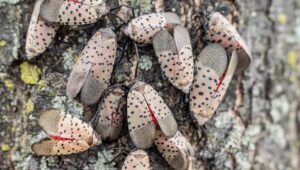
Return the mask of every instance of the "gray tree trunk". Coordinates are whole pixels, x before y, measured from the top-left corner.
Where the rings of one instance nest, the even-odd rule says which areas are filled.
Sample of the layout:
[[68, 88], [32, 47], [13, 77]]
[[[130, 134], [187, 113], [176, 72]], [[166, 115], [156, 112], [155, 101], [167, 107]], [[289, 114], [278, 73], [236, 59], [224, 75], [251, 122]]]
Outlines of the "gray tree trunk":
[[[198, 30], [200, 22], [196, 16], [220, 9], [237, 27], [252, 51], [253, 59], [249, 68], [244, 74], [237, 77], [232, 82], [225, 98], [214, 117], [202, 127], [198, 127], [189, 115], [187, 105], [184, 101], [184, 96], [170, 84], [162, 74], [159, 66], [151, 47], [140, 48], [148, 52], [140, 56], [137, 74], [137, 79], [147, 82], [153, 86], [162, 96], [175, 115], [181, 131], [192, 144], [196, 151], [195, 166], [199, 169], [300, 169], [299, 150], [299, 103], [300, 29], [300, 0], [267, 0], [263, 1], [255, 0], [190, 0], [186, 1], [156, 0], [139, 0], [143, 12], [158, 11], [174, 11], [181, 15], [183, 21], [190, 31], [196, 57], [203, 47], [201, 30]], [[75, 155], [58, 157], [39, 157], [32, 154], [29, 144], [45, 136], [37, 124], [37, 112], [50, 107], [60, 108], [82, 117], [83, 107], [78, 101], [65, 97], [65, 85], [71, 69], [84, 45], [91, 35], [94, 27], [82, 28], [76, 28], [62, 27], [55, 41], [43, 55], [30, 61], [25, 60], [25, 39], [34, 1], [0, 0], [0, 99], [0, 169], [119, 169], [122, 165], [127, 151], [134, 149], [125, 126], [120, 139], [114, 142], [107, 142], [100, 146], [93, 148], [88, 152]], [[149, 151], [152, 169], [170, 169], [166, 162], [161, 159], [157, 151], [153, 146]], [[125, 58], [118, 65], [114, 78], [117, 82], [128, 78], [130, 71], [130, 65]], [[110, 164], [106, 165], [102, 164], [113, 159], [118, 153], [122, 153]]]

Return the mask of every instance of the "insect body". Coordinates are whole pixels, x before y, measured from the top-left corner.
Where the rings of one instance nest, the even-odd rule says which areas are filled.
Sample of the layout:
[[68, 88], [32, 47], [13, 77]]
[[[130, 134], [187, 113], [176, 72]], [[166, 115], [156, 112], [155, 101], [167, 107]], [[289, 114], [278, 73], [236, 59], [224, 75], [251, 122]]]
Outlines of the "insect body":
[[131, 20], [127, 27], [124, 31], [135, 41], [141, 43], [148, 43], [148, 44], [152, 43], [152, 39], [154, 35], [154, 34], [163, 29], [172, 30], [176, 25], [180, 25], [181, 23], [180, 19], [175, 13], [167, 12], [165, 13], [154, 13], [140, 16]]
[[210, 19], [208, 24], [208, 28], [206, 32], [208, 39], [213, 43], [218, 43], [222, 45], [225, 49], [230, 57], [232, 51], [236, 50], [238, 57], [238, 65], [235, 73], [239, 73], [246, 69], [249, 65], [251, 61], [251, 54], [245, 42], [241, 37], [240, 35], [224, 16], [217, 12], [211, 14]]
[[101, 0], [91, 0], [93, 1], [85, 0], [44, 0], [41, 5], [41, 17], [47, 21], [48, 22], [53, 23], [57, 23], [61, 25], [82, 25], [94, 23], [104, 14], [108, 12], [108, 8], [105, 3]]
[[168, 79], [173, 85], [181, 90], [186, 93], [189, 93], [190, 87], [192, 83], [194, 71], [193, 54], [188, 31], [185, 27], [181, 26], [176, 26], [174, 29], [174, 39], [167, 30], [162, 30], [155, 34], [153, 41], [153, 45], [156, 55], [158, 58], [161, 67], [164, 73]]
[[65, 114], [64, 112], [57, 109], [48, 109], [48, 110], [41, 112], [39, 118], [38, 122], [44, 131], [49, 135], [48, 138], [43, 139], [40, 141], [32, 144], [32, 149], [35, 154], [40, 155], [64, 155], [81, 152], [86, 150], [95, 145], [100, 144], [100, 140], [97, 135], [89, 124], [83, 122], [77, 118], [73, 117], [69, 114]]
[[123, 99], [124, 99], [125, 93], [121, 88], [116, 88], [111, 91], [104, 97], [103, 102], [101, 102], [98, 108], [97, 114], [99, 118], [98, 119], [95, 131], [99, 133], [102, 139], [113, 140], [115, 140], [119, 135], [121, 131], [124, 119], [123, 107], [125, 103]]
[[28, 59], [30, 59], [44, 52], [52, 41], [57, 31], [59, 26], [57, 25], [53, 25], [46, 22], [39, 16], [40, 12], [40, 7], [43, 0], [37, 0], [34, 7], [29, 26], [26, 39], [26, 55]]
[[122, 170], [150, 170], [150, 166], [148, 154], [145, 151], [141, 150], [138, 150], [131, 152], [127, 157], [125, 161], [123, 167], [122, 165]]
[[171, 138], [169, 138], [163, 134], [159, 129], [156, 133], [156, 136], [154, 142], [158, 150], [166, 160], [169, 164], [172, 167], [177, 170], [185, 170], [192, 166], [191, 160], [194, 155], [194, 151], [191, 145], [182, 134], [178, 131], [177, 130], [176, 135]]
[[67, 95], [70, 97], [76, 97], [81, 90], [80, 98], [83, 103], [87, 105], [92, 105], [96, 103], [99, 99], [104, 90], [108, 87], [112, 72], [115, 59], [116, 51], [116, 38], [114, 32], [109, 28], [103, 28], [96, 32], [89, 41], [83, 50], [72, 71], [68, 80], [67, 87]]
[[234, 50], [229, 63], [228, 61], [226, 53], [223, 47], [217, 44], [211, 44], [205, 47], [198, 57], [195, 63], [195, 73], [194, 80], [191, 91], [190, 96], [190, 107], [192, 112], [200, 125], [204, 124], [208, 120], [210, 119], [222, 100], [233, 76], [237, 67], [238, 61], [236, 52]]
[[127, 114], [129, 131], [131, 138], [133, 142], [137, 147], [142, 149], [149, 148], [152, 144], [155, 137], [155, 131], [157, 124], [166, 136], [170, 137], [174, 136], [177, 130], [177, 124], [171, 112], [160, 96], [158, 94], [151, 86], [145, 83], [141, 82], [136, 82], [132, 87], [128, 95], [127, 102]]

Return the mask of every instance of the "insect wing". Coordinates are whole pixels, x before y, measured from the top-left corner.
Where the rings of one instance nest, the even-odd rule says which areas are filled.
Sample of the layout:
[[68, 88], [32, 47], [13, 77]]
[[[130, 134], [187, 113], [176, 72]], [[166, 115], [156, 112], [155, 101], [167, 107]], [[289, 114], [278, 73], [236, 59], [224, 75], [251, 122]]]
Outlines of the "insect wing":
[[179, 170], [186, 169], [189, 165], [189, 157], [193, 156], [194, 152], [193, 149], [190, 144], [182, 134], [178, 131], [177, 132], [175, 136], [171, 138], [169, 138], [163, 134], [163, 132], [159, 130], [157, 130], [156, 135], [154, 142], [158, 150], [170, 165], [175, 169], [181, 169]]
[[246, 69], [249, 65], [251, 61], [251, 54], [245, 42], [240, 35], [233, 26], [224, 16], [217, 12], [216, 12], [212, 14], [211, 14], [209, 22], [209, 27], [207, 31], [207, 36], [209, 40], [213, 43], [218, 43], [222, 45], [225, 48], [229, 55], [233, 52], [231, 51], [236, 50], [239, 58], [239, 61], [238, 66], [236, 70], [236, 74]]
[[125, 160], [123, 167], [122, 165], [122, 170], [150, 170], [150, 166], [148, 154], [145, 151], [141, 150], [137, 150], [135, 151], [130, 153]]
[[54, 138], [72, 140], [84, 140], [91, 144], [91, 145], [100, 142], [95, 135], [93, 128], [88, 124], [77, 118], [69, 114], [66, 114], [62, 111], [58, 109], [47, 109], [49, 110], [42, 111], [39, 116], [38, 123], [47, 134]]
[[52, 41], [57, 31], [59, 26], [46, 23], [44, 20], [39, 17], [40, 7], [40, 6], [43, 1], [44, 0], [38, 0], [35, 4], [33, 12], [31, 18], [29, 26], [27, 33], [26, 42], [26, 54], [28, 58], [29, 59], [30, 59], [44, 52], [49, 45]]
[[216, 91], [210, 103], [208, 108], [209, 112], [215, 112], [215, 111], [218, 107], [224, 97], [230, 83], [237, 67], [238, 63], [238, 59], [236, 51], [233, 51], [228, 68], [225, 75], [221, 85], [220, 86]]
[[208, 108], [211, 107], [210, 103], [222, 79], [222, 76], [226, 70], [227, 64], [227, 56], [225, 51], [223, 47], [217, 44], [211, 44], [204, 48], [198, 57], [195, 65], [195, 69], [194, 81], [191, 89], [190, 96], [190, 107], [195, 117], [200, 125], [204, 124], [213, 114]]
[[101, 138], [104, 139], [113, 140], [117, 138], [121, 131], [124, 119], [124, 114], [122, 109], [124, 104], [122, 100], [125, 94], [125, 93], [121, 88], [117, 88], [112, 91], [104, 98], [102, 103], [99, 106], [98, 110], [99, 117], [98, 122], [96, 127], [96, 131], [100, 134]]
[[177, 130], [177, 124], [172, 113], [169, 109], [168, 107], [163, 100], [153, 88], [149, 85], [145, 84], [144, 93], [143, 91], [143, 96], [145, 99], [147, 103], [148, 107], [154, 115], [157, 122], [160, 127], [160, 128], [166, 136], [171, 137], [175, 135]]
[[94, 43], [101, 39], [101, 34], [100, 32], [96, 32], [91, 38], [86, 45], [81, 53], [79, 58], [73, 68], [68, 80], [66, 92], [69, 97], [76, 97], [77, 95], [80, 91], [89, 73], [93, 63], [94, 57], [100, 55], [96, 53], [96, 49], [100, 47], [99, 43]]
[[153, 120], [153, 116], [151, 116], [150, 111], [146, 102], [143, 95], [144, 85], [144, 83], [140, 82], [136, 82], [128, 94], [127, 101], [127, 116], [129, 132], [132, 140], [135, 145], [139, 148], [144, 149], [148, 148], [152, 145], [154, 137], [155, 137], [155, 128], [156, 126]]
[[84, 1], [85, 3], [76, 0], [44, 0], [44, 1], [41, 6], [41, 14], [40, 12], [41, 17], [45, 19], [46, 21], [51, 22], [58, 23], [64, 25], [81, 25], [90, 24], [96, 22], [101, 15], [105, 12], [105, 8], [103, 9], [102, 10], [103, 6], [97, 4], [93, 5], [90, 3], [86, 3], [88, 1]]
[[46, 139], [42, 139], [41, 141], [33, 143], [31, 147], [32, 150], [35, 154], [40, 155], [66, 155], [81, 152], [86, 150], [90, 148], [90, 146], [85, 141], [81, 140], [69, 140], [55, 141], [48, 138]]
[[191, 85], [193, 80], [193, 76], [194, 72], [193, 73], [194, 68], [193, 55], [191, 43], [190, 38], [188, 31], [185, 27], [181, 26], [176, 26], [174, 30], [174, 37], [178, 53], [178, 57], [180, 61], [179, 64], [180, 71], [179, 72], [179, 79], [178, 84], [180, 89], [186, 93], [189, 93]]
[[86, 80], [83, 85], [81, 93], [81, 100], [84, 104], [88, 105], [92, 105], [96, 103], [99, 99], [105, 89], [107, 89], [110, 83], [110, 80], [115, 60], [116, 52], [116, 37], [113, 31], [109, 28], [100, 29], [101, 35], [100, 43], [97, 39], [92, 43], [97, 44], [92, 51], [93, 55], [89, 56], [93, 58], [90, 70]]
[[163, 29], [171, 29], [176, 25], [180, 24], [181, 22], [178, 16], [174, 13], [153, 13], [151, 14], [143, 15], [132, 20], [131, 21], [128, 25], [128, 26], [126, 30], [127, 34], [134, 40], [137, 42], [142, 43], [152, 43], [152, 39], [155, 34], [159, 31]]

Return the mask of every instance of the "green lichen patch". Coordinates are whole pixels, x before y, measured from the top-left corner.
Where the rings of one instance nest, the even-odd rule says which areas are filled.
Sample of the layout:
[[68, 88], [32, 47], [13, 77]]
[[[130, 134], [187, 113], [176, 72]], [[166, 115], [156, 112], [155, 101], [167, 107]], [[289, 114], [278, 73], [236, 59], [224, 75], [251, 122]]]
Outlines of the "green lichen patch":
[[152, 66], [152, 62], [150, 56], [144, 55], [142, 57], [141, 55], [139, 66], [141, 69], [146, 71], [150, 70]]

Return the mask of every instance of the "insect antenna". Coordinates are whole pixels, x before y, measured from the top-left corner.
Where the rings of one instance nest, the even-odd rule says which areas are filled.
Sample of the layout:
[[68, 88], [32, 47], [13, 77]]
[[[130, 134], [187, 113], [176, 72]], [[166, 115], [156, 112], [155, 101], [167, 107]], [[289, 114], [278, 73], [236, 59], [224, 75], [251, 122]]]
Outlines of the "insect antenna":
[[133, 10], [137, 8], [135, 7], [134, 7], [122, 4], [123, 5], [116, 6], [118, 7], [110, 8], [110, 12], [112, 12], [119, 9], [123, 7], [129, 8]]
[[[85, 153], [84, 158], [82, 162], [78, 168], [79, 169], [83, 169], [84, 164], [86, 163], [89, 156], [89, 149], [88, 151], [84, 153], [84, 155]], [[81, 156], [80, 154], [77, 158], [78, 160], [79, 156]], [[82, 160], [81, 158], [80, 160]]]
[[164, 164], [166, 165], [164, 166], [169, 166], [165, 159], [164, 159], [159, 155], [153, 152], [152, 152], [148, 153], [148, 154], [154, 157], [159, 160], [159, 162], [163, 163]]

